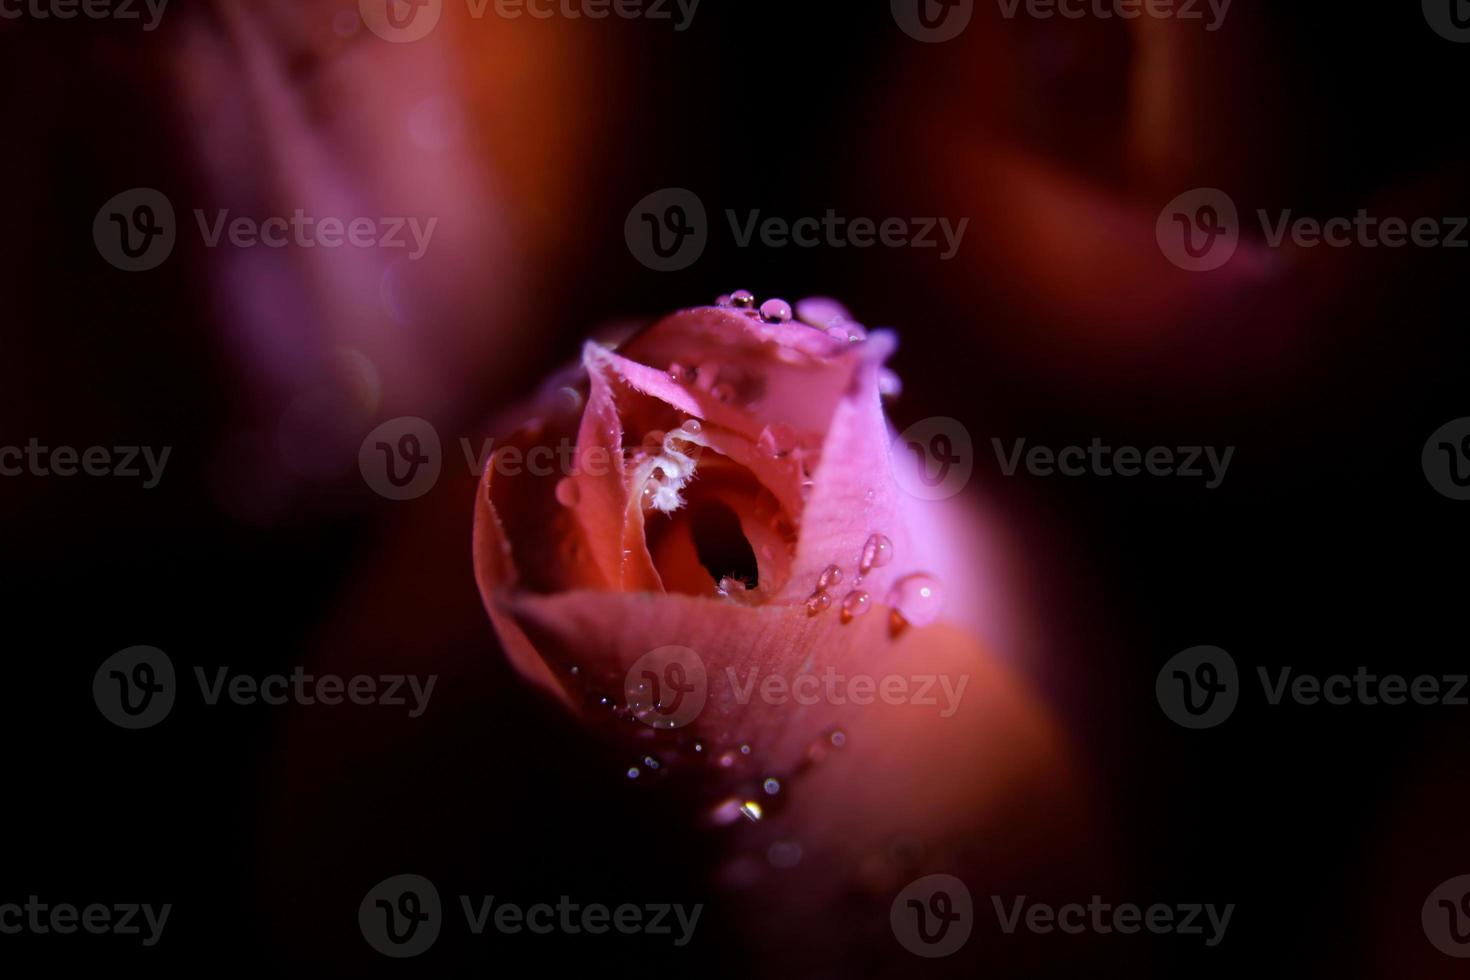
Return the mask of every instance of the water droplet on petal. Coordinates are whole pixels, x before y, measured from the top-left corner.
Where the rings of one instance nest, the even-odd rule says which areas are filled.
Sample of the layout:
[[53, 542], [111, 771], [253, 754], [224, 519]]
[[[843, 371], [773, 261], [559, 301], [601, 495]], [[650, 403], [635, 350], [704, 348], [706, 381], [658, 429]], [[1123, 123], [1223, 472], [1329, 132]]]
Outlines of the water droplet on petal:
[[893, 544], [887, 536], [875, 533], [868, 538], [863, 548], [859, 565], [860, 575], [865, 575], [874, 568], [883, 566], [889, 563], [893, 557]]
[[792, 319], [792, 311], [790, 305], [781, 299], [770, 299], [760, 306], [760, 315], [763, 321], [770, 323], [786, 323]]
[[718, 297], [715, 304], [720, 307], [728, 307], [732, 305], [732, 299], [730, 295], [726, 294]]
[[886, 603], [908, 623], [917, 627], [925, 627], [938, 619], [942, 605], [942, 593], [938, 582], [931, 574], [918, 573], [901, 578], [891, 589]]
[[702, 430], [702, 424], [697, 420], [692, 418], [685, 421], [681, 427], [684, 431], [693, 434], [699, 434]]
[[576, 480], [571, 477], [563, 477], [555, 486], [555, 499], [563, 506], [569, 508], [576, 507], [580, 498], [580, 494]]
[[749, 309], [755, 307], [755, 296], [750, 292], [744, 289], [733, 292], [730, 296], [731, 303], [734, 307], [742, 309]]
[[635, 779], [639, 777], [641, 771], [636, 767], [630, 767], [626, 774], [628, 779]]
[[902, 381], [895, 372], [888, 368], [881, 368], [878, 374], [877, 383], [880, 396], [890, 400], [900, 396], [903, 388]]
[[837, 748], [845, 747], [846, 738], [845, 733], [840, 730], [834, 730], [829, 737], [830, 743]]
[[842, 573], [839, 567], [835, 565], [830, 565], [821, 573], [817, 585], [817, 591], [822, 592], [841, 582], [842, 577]]
[[799, 301], [796, 305], [797, 314], [801, 321], [816, 328], [828, 328], [850, 320], [850, 315], [846, 308], [836, 300], [825, 297], [809, 297]]
[[819, 614], [829, 608], [831, 604], [831, 595], [825, 592], [816, 592], [806, 601], [806, 607], [809, 615], [814, 616]]
[[871, 607], [871, 598], [869, 593], [865, 591], [853, 591], [844, 598], [841, 607], [841, 613], [844, 621], [849, 621], [868, 612]]
[[773, 796], [779, 794], [781, 787], [779, 780], [775, 778], [768, 778], [763, 781], [762, 787], [765, 794]]
[[564, 386], [559, 389], [557, 394], [560, 401], [560, 407], [570, 414], [580, 411], [583, 405], [583, 400], [581, 392], [571, 386]]

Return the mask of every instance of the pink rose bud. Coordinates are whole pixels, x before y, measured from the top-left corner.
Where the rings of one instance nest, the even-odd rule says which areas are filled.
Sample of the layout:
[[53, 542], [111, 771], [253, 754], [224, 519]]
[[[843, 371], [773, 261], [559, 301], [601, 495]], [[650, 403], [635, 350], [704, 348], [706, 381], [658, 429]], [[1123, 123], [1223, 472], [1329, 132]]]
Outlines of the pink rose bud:
[[[643, 781], [686, 780], [702, 821], [729, 840], [720, 884], [762, 892], [762, 901], [746, 906], [767, 938], [800, 928], [810, 949], [821, 947], [808, 919], [853, 888], [872, 898], [872, 935], [886, 934], [889, 896], [919, 874], [957, 871], [955, 856], [978, 832], [1006, 834], [1006, 857], [988, 870], [1027, 863], [1038, 846], [1049, 849], [1075, 808], [1055, 806], [1069, 784], [1061, 741], [1040, 705], [977, 637], [1007, 638], [986, 571], [994, 566], [960, 498], [926, 499], [904, 468], [920, 465], [896, 438], [884, 413], [885, 363], [897, 344], [892, 331], [864, 329], [830, 299], [789, 305], [741, 292], [661, 320], [615, 348], [588, 341], [577, 373], [555, 379], [486, 469], [477, 502], [474, 554], [480, 591], [506, 652], [520, 671], [627, 746], [627, 776]], [[848, 943], [829, 915], [819, 934]], [[536, 452], [563, 465], [531, 467]], [[1045, 813], [1024, 801], [1047, 798]]]

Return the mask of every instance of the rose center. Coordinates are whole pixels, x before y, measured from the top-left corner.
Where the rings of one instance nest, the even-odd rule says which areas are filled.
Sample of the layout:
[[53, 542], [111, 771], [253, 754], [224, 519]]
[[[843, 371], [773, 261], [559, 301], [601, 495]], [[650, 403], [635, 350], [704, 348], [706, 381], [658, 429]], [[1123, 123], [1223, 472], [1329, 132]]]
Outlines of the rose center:
[[701, 564], [717, 583], [728, 577], [744, 582], [747, 589], [753, 590], [759, 585], [759, 574], [756, 556], [743, 531], [739, 520], [732, 510], [720, 503], [700, 500], [690, 508], [691, 532], [696, 553]]

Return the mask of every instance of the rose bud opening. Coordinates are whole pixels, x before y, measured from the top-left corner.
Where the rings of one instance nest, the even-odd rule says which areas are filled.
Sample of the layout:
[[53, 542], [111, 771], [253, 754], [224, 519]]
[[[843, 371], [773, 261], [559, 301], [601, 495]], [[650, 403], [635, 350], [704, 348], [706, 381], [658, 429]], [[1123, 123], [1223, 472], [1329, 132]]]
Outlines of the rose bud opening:
[[897, 384], [884, 365], [897, 343], [889, 330], [867, 331], [830, 300], [766, 303], [740, 291], [711, 306], [676, 312], [614, 347], [588, 341], [579, 366], [551, 380], [489, 461], [477, 499], [474, 556], [479, 587], [501, 642], [518, 669], [627, 747], [627, 776], [649, 782], [693, 776], [702, 819], [730, 836], [719, 884], [740, 891], [800, 868], [779, 895], [745, 905], [765, 943], [819, 950], [818, 932], [857, 956], [863, 945], [831, 921], [830, 904], [854, 893], [872, 898], [866, 934], [891, 944], [884, 901], [925, 870], [954, 872], [979, 857], [991, 876], [1025, 865], [1072, 833], [1076, 808], [1062, 740], [1037, 700], [976, 637], [997, 634], [986, 599], [994, 557], [979, 545], [972, 513], [957, 495], [925, 493], [921, 461], [893, 436], [882, 403]]

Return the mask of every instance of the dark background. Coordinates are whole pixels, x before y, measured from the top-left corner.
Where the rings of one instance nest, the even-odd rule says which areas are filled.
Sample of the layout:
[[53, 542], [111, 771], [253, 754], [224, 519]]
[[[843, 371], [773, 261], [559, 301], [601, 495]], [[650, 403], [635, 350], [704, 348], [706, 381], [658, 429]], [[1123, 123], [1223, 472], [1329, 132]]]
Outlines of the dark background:
[[[109, 23], [0, 21], [6, 206], [0, 444], [173, 446], [164, 482], [24, 477], [0, 479], [9, 707], [0, 716], [6, 763], [0, 901], [173, 903], [163, 942], [152, 950], [121, 937], [0, 936], [0, 963], [69, 964], [346, 974], [561, 969], [742, 975], [760, 967], [703, 879], [717, 846], [678, 820], [678, 786], [629, 786], [621, 757], [569, 723], [506, 666], [478, 601], [469, 566], [470, 477], [458, 463], [457, 435], [479, 439], [489, 414], [522, 398], [599, 323], [648, 317], [743, 287], [765, 296], [838, 295], [863, 321], [900, 330], [898, 424], [943, 414], [963, 420], [977, 443], [976, 493], [1023, 544], [1031, 609], [1050, 641], [1027, 668], [1073, 736], [1121, 876], [1098, 887], [1116, 900], [1237, 903], [1226, 943], [1212, 950], [1183, 937], [1021, 940], [1012, 975], [1435, 976], [1459, 968], [1424, 941], [1418, 909], [1434, 885], [1470, 869], [1464, 837], [1466, 708], [1266, 706], [1253, 679], [1256, 666], [1311, 672], [1463, 673], [1465, 508], [1430, 488], [1418, 459], [1429, 433], [1466, 412], [1463, 250], [1320, 250], [1264, 282], [1185, 274], [1090, 211], [1034, 213], [995, 170], [964, 177], [968, 151], [1016, 148], [1150, 230], [1163, 203], [1195, 185], [1228, 188], [1245, 215], [1258, 207], [1329, 218], [1361, 208], [1407, 217], [1468, 214], [1463, 96], [1470, 50], [1434, 35], [1416, 5], [1235, 2], [1223, 29], [1188, 48], [1190, 72], [1165, 78], [1189, 122], [1164, 165], [1143, 166], [1120, 146], [1131, 116], [1128, 71], [1147, 51], [1117, 23], [1004, 22], [984, 3], [964, 39], [921, 47], [897, 31], [885, 7], [704, 0], [688, 33], [641, 21], [534, 25], [577, 35], [584, 83], [564, 90], [594, 149], [564, 166], [577, 192], [544, 204], [556, 233], [537, 243], [529, 278], [483, 265], [484, 281], [521, 290], [514, 323], [464, 309], [467, 322], [524, 339], [507, 359], [490, 343], [477, 382], [425, 412], [445, 435], [446, 475], [428, 496], [400, 504], [377, 498], [356, 474], [354, 440], [336, 478], [294, 481], [260, 511], [225, 505], [221, 487], [271, 449], [239, 436], [241, 423], [279, 411], [222, 338], [213, 256], [187, 235], [163, 269], [129, 276], [99, 259], [89, 229], [103, 200], [137, 185], [208, 206], [170, 54], [189, 23], [211, 23], [223, 5], [177, 2], [154, 35]], [[377, 880], [405, 870], [429, 876], [444, 894], [710, 903], [689, 949], [641, 937], [445, 937], [422, 962], [388, 963], [357, 934], [356, 901]], [[135, 643], [162, 647], [180, 669], [439, 672], [433, 710], [415, 722], [387, 709], [326, 712], [202, 705], [187, 696], [160, 727], [126, 733], [103, 720], [87, 692], [101, 660]], [[951, 264], [919, 251], [736, 248], [722, 224], [725, 207], [793, 218], [831, 209], [850, 215], [971, 215], [964, 252]], [[1063, 446], [1096, 437], [1117, 445], [1238, 447], [1221, 489], [1181, 480], [1003, 477], [990, 438]], [[1154, 674], [1179, 649], [1222, 645], [1251, 679], [1237, 714], [1218, 730], [1186, 733], [1154, 702]], [[665, 185], [693, 188], [716, 222], [710, 248], [691, 270], [659, 275], [635, 263], [621, 237], [631, 203]], [[1009, 235], [997, 216], [1115, 242], [1136, 308], [1087, 294], [1087, 269]], [[986, 964], [984, 927], [964, 955]], [[511, 208], [543, 206], [513, 186]]]

